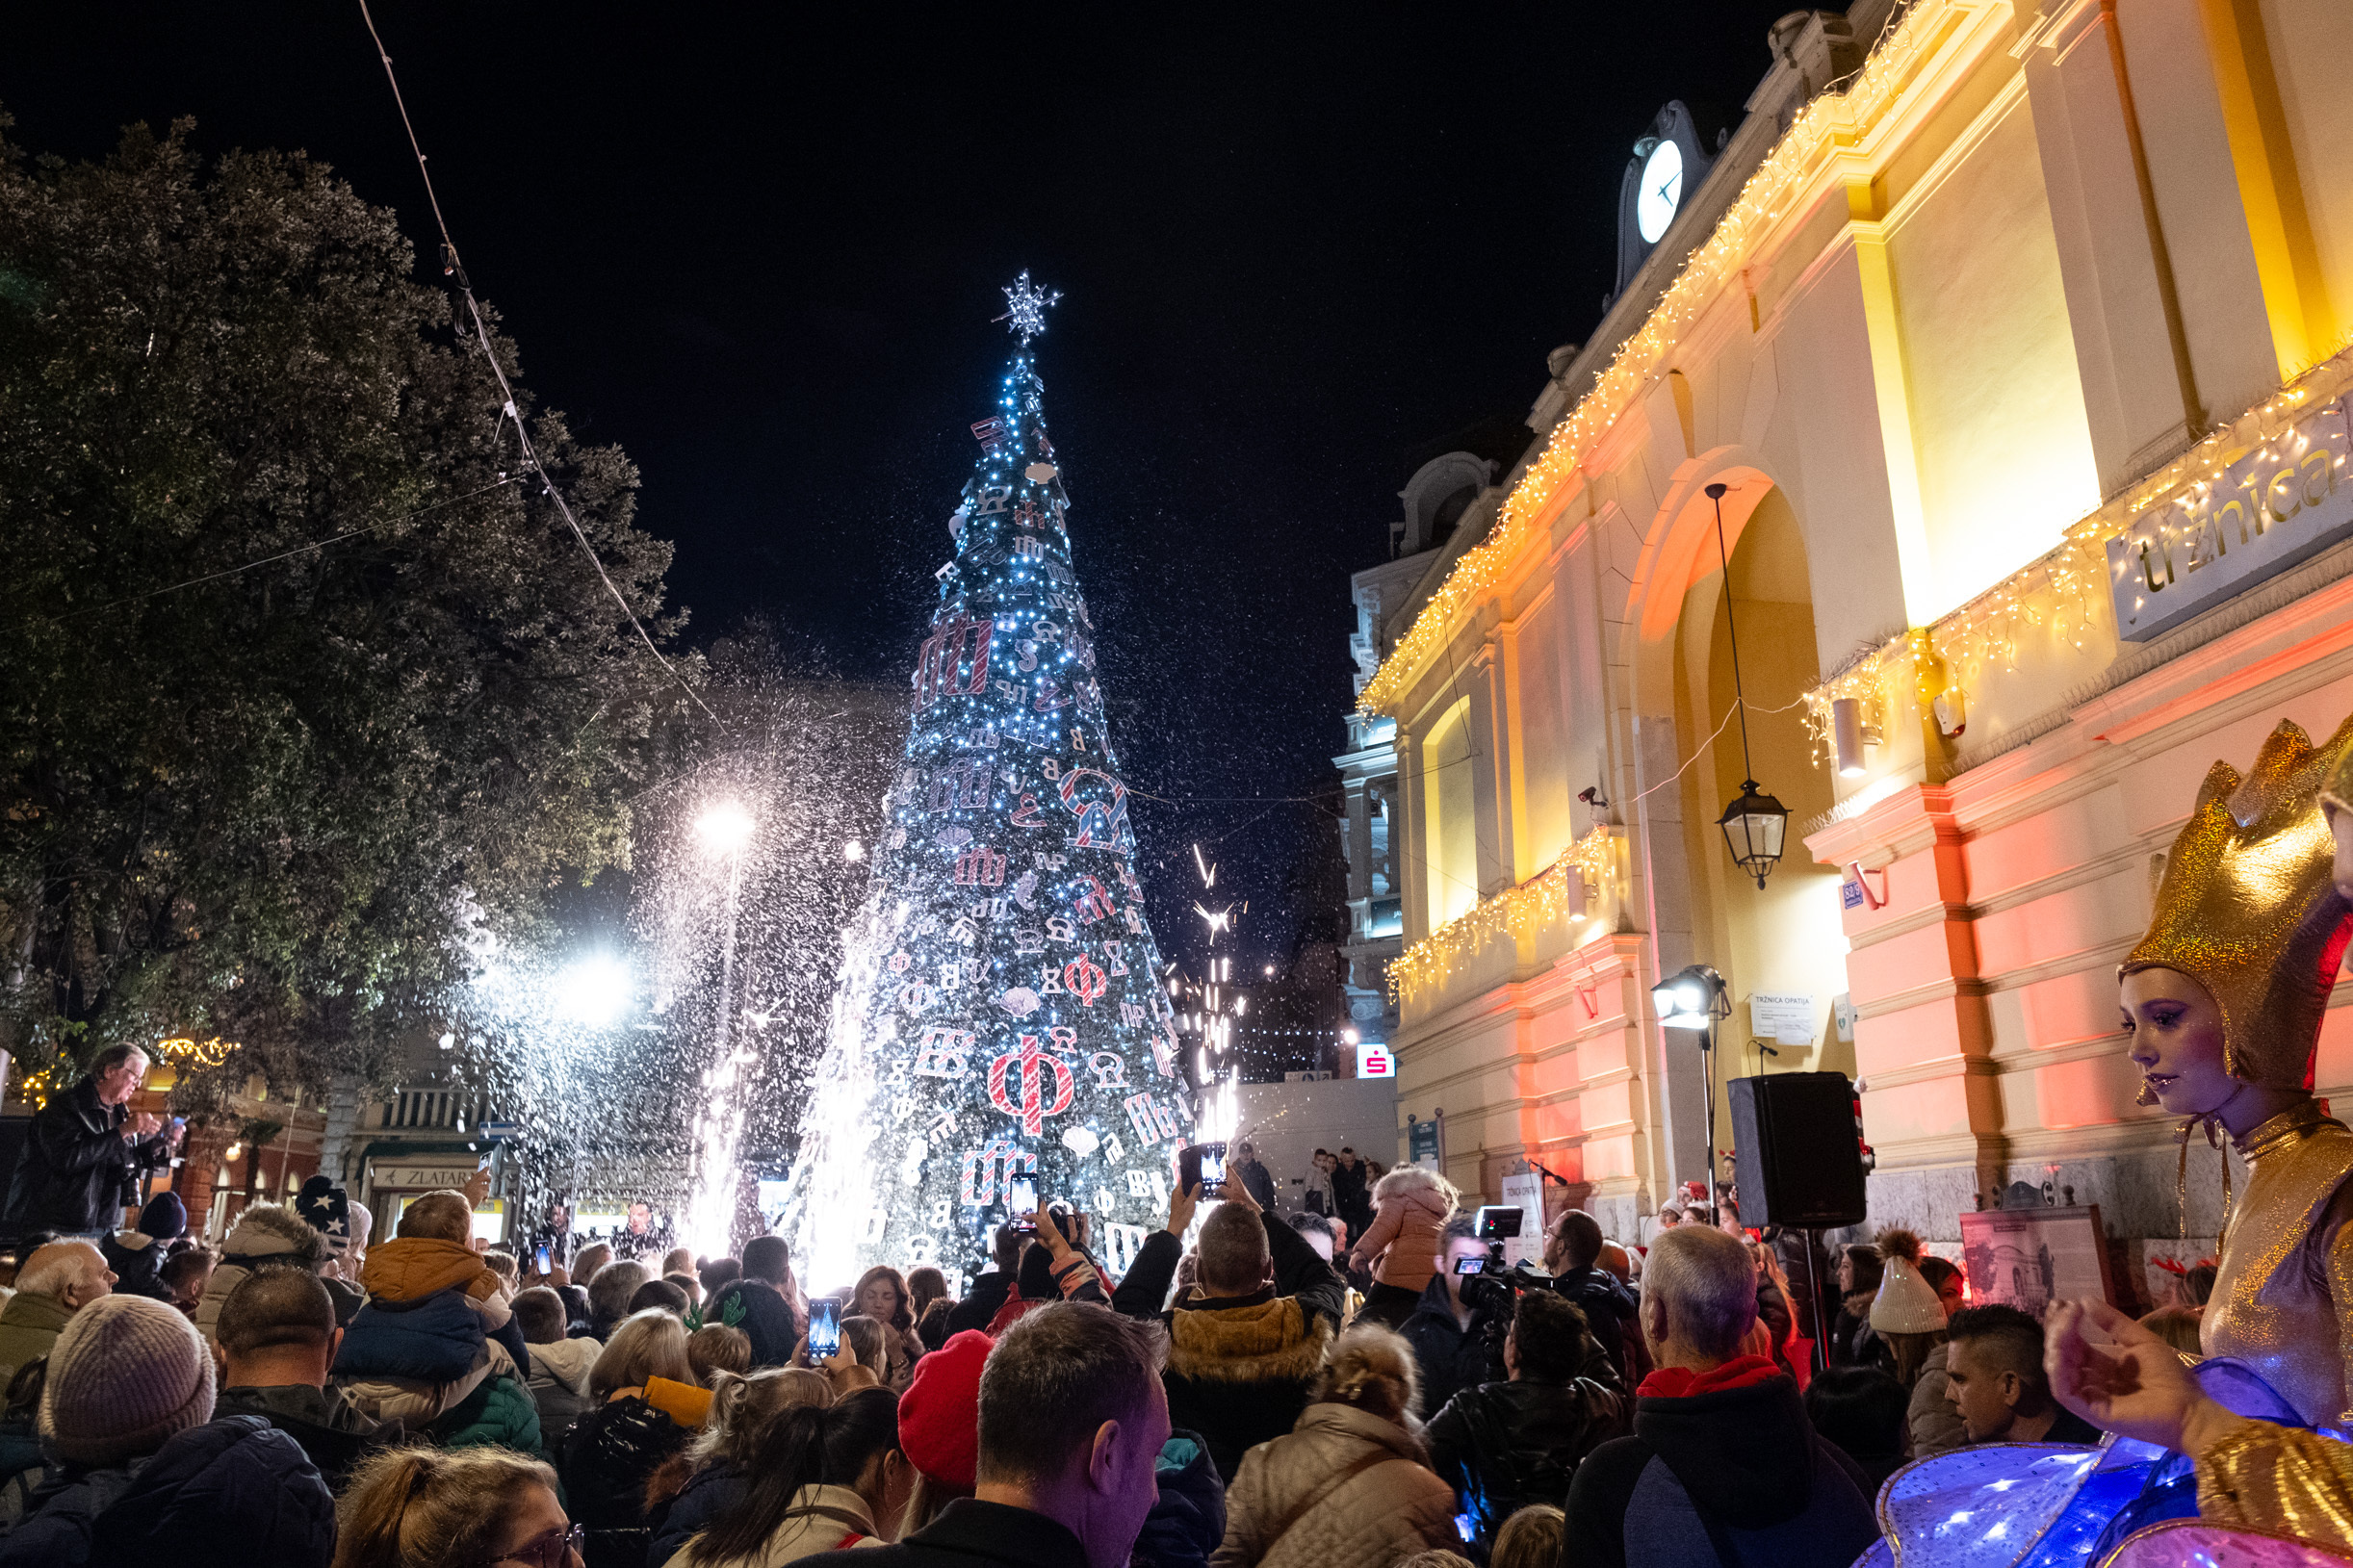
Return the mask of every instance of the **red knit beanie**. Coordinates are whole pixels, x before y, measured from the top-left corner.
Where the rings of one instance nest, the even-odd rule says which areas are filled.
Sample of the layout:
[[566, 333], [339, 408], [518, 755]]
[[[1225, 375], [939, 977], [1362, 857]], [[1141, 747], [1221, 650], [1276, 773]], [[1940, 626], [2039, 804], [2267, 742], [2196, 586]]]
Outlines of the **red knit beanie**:
[[920, 1357], [898, 1407], [900, 1449], [918, 1472], [970, 1491], [975, 1484], [978, 1441], [977, 1427], [979, 1387], [984, 1363], [995, 1342], [980, 1330], [965, 1330], [951, 1337], [940, 1350]]

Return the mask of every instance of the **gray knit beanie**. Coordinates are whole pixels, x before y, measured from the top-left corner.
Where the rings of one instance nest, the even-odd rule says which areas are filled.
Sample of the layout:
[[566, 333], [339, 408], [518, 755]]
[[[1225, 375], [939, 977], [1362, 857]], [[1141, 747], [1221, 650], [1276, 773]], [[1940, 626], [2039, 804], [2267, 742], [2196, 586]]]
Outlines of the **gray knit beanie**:
[[109, 1295], [75, 1311], [51, 1350], [39, 1409], [39, 1431], [61, 1459], [90, 1464], [108, 1464], [150, 1453], [175, 1433], [210, 1421], [215, 1401], [215, 1368], [207, 1347], [190, 1321], [168, 1304], [145, 1298]]

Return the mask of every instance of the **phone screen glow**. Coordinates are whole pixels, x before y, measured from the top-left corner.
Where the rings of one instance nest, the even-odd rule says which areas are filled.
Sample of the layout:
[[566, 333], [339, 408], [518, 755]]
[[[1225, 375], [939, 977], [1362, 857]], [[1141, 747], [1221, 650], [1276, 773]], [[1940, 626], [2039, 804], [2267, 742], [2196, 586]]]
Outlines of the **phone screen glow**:
[[813, 1361], [827, 1358], [838, 1352], [840, 1345], [839, 1303], [827, 1299], [812, 1303], [809, 1335], [809, 1349]]

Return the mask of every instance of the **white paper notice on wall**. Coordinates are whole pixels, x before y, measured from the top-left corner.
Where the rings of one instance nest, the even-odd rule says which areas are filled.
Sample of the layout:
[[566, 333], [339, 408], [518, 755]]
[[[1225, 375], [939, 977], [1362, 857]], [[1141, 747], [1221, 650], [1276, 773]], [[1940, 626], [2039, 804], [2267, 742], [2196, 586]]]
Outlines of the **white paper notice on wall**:
[[1810, 1045], [1816, 1038], [1816, 998], [1810, 994], [1756, 992], [1748, 1000], [1753, 1033], [1781, 1045]]

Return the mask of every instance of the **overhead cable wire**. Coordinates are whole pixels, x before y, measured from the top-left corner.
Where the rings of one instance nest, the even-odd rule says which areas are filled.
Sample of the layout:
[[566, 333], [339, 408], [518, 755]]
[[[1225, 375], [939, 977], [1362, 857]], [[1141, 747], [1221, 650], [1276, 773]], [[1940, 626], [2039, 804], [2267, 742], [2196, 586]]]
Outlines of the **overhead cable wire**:
[[504, 398], [503, 414], [513, 422], [525, 461], [542, 479], [545, 494], [553, 500], [607, 588], [661, 670], [723, 731], [726, 725], [662, 654], [610, 575], [555, 480], [539, 459], [505, 373], [488, 337], [486, 323], [439, 204], [422, 148], [398, 82], [392, 59], [381, 41], [365, 0], [357, 0], [364, 22], [376, 48], [422, 178], [441, 242], [445, 271], [454, 278], [464, 297], [478, 341]]

